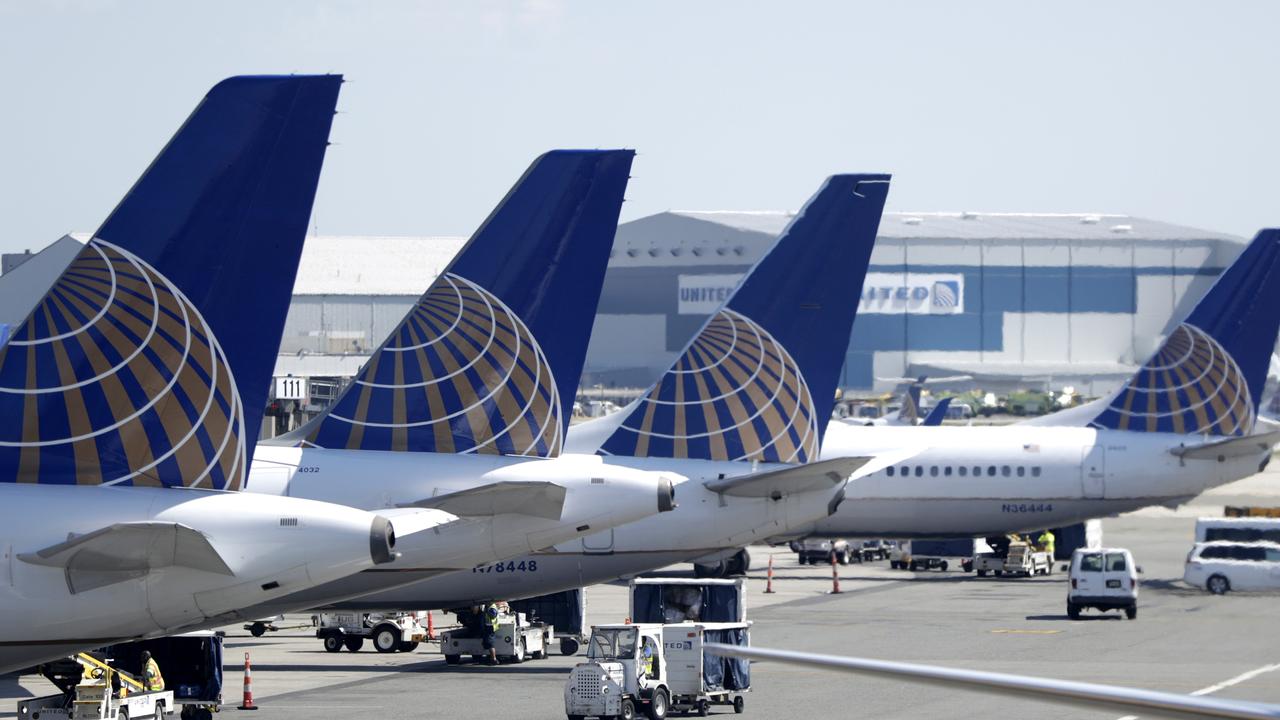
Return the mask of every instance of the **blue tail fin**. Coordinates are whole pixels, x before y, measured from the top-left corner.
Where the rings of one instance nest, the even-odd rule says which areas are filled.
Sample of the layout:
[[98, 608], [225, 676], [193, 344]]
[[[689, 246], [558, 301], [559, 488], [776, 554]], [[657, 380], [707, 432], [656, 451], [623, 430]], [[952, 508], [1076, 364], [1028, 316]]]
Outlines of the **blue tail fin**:
[[1251, 242], [1153, 356], [1113, 398], [1106, 409], [1091, 423], [1094, 427], [1133, 431], [1232, 436], [1249, 434], [1253, 429], [1269, 366], [1270, 357], [1280, 330], [1280, 229], [1264, 229]]
[[538, 158], [331, 407], [322, 416], [280, 440], [333, 448], [552, 456], [559, 453], [580, 374], [634, 153], [630, 151], [561, 151], [552, 151]]
[[190, 486], [234, 489], [241, 486], [258, 431], [340, 87], [341, 76], [235, 77], [215, 86], [0, 351], [0, 464], [0, 478], [21, 482]]
[[925, 418], [921, 424], [924, 426], [936, 426], [941, 425], [946, 416], [950, 404], [953, 399], [950, 397], [940, 399], [935, 406]]
[[602, 453], [616, 455], [802, 463], [815, 459], [834, 404], [835, 390], [888, 189], [889, 175], [842, 175], [829, 178], [716, 314], [711, 317], [672, 366], [633, 408], [620, 427], [600, 447]]

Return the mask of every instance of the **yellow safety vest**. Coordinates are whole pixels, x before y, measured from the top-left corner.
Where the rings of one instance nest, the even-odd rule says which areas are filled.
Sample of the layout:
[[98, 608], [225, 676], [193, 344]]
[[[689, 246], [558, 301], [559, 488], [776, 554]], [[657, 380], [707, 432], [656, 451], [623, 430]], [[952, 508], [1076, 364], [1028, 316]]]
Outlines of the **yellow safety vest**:
[[494, 633], [498, 632], [500, 624], [500, 616], [489, 617], [486, 611], [486, 618], [490, 627]]
[[164, 690], [165, 684], [156, 661], [152, 658], [147, 663], [144, 669], [145, 680], [144, 685], [148, 691], [157, 691]]

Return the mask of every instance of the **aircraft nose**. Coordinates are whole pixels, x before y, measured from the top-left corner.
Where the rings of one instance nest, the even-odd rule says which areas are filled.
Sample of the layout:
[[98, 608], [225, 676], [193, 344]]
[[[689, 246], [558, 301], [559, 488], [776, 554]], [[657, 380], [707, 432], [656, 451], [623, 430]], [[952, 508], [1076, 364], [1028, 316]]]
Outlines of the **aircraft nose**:
[[675, 501], [675, 486], [671, 479], [666, 477], [660, 477], [657, 486], [657, 492], [658, 510], [660, 513], [674, 510], [676, 506]]
[[371, 523], [370, 536], [370, 553], [372, 561], [376, 565], [385, 564], [393, 561], [396, 557], [394, 550], [396, 542], [395, 532], [391, 522], [386, 518], [380, 515], [376, 515]]

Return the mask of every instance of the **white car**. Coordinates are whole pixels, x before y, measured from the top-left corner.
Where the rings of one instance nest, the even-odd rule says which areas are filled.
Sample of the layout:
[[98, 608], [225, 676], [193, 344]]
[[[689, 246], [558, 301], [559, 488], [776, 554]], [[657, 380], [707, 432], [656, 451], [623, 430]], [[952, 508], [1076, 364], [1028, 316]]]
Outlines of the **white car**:
[[1075, 550], [1071, 558], [1067, 603], [1067, 613], [1071, 620], [1079, 619], [1082, 609], [1091, 607], [1100, 610], [1123, 610], [1128, 619], [1137, 618], [1138, 569], [1129, 550], [1120, 548], [1103, 548], [1091, 549], [1081, 548]]
[[1215, 594], [1223, 594], [1232, 590], [1246, 591], [1280, 589], [1280, 544], [1268, 542], [1246, 543], [1223, 541], [1195, 543], [1187, 558], [1184, 573], [1184, 581]]

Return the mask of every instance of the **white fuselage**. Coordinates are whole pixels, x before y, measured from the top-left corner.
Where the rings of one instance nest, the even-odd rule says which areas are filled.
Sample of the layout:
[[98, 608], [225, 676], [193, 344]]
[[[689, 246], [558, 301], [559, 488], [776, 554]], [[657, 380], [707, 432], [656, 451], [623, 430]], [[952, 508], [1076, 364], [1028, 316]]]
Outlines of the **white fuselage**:
[[[611, 466], [661, 473], [675, 479], [676, 509], [523, 556], [433, 578], [341, 603], [339, 607], [370, 610], [452, 608], [494, 599], [518, 599], [601, 582], [682, 561], [715, 554], [810, 526], [816, 519], [828, 516], [842, 493], [841, 483], [826, 489], [786, 495], [777, 500], [734, 496], [713, 492], [704, 487], [703, 482], [785, 467], [781, 465], [753, 465], [749, 463], [611, 456], [603, 459]], [[576, 462], [599, 456], [567, 454], [560, 459]]]
[[1269, 457], [1270, 450], [1222, 460], [1182, 459], [1169, 452], [1173, 448], [1206, 442], [1204, 437], [1066, 427], [1013, 425], [1000, 427], [855, 427], [831, 422], [823, 442], [822, 459], [897, 450], [918, 450], [917, 454], [893, 467], [866, 475], [848, 483], [845, 501], [834, 515], [815, 524], [815, 535], [905, 538], [916, 537], [985, 536], [1056, 527], [1151, 506], [1176, 506], [1212, 487], [1253, 475]]
[[558, 519], [511, 513], [466, 518], [415, 534], [400, 534], [397, 560], [362, 573], [260, 605], [247, 612], [262, 616], [305, 608], [328, 607], [354, 596], [385, 590], [442, 574], [503, 561], [657, 515], [669, 503], [671, 482], [679, 479], [654, 468], [611, 464], [595, 455], [564, 455], [551, 459], [498, 456], [339, 450], [260, 445], [255, 452], [247, 492], [307, 498], [372, 510], [395, 507], [488, 484], [509, 481], [551, 481], [566, 489], [564, 506]]
[[[290, 498], [267, 498], [240, 493], [158, 488], [0, 484], [0, 674], [123, 639], [136, 639], [221, 624], [238, 617], [239, 609], [373, 567], [371, 545], [376, 515], [361, 510]], [[67, 569], [31, 563], [19, 557], [116, 524], [143, 521], [178, 523], [202, 532], [233, 575], [175, 566], [158, 568], [90, 589], [73, 592]]]

